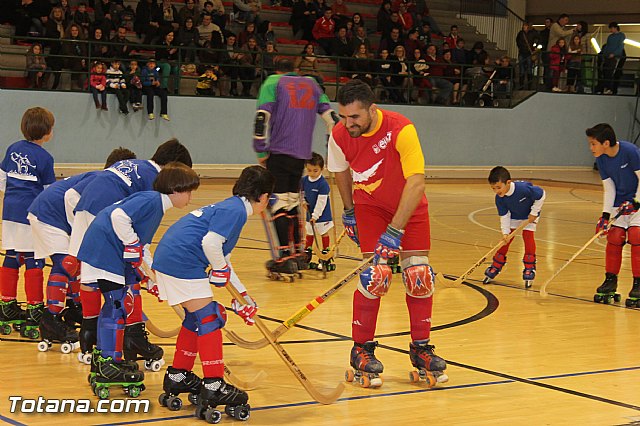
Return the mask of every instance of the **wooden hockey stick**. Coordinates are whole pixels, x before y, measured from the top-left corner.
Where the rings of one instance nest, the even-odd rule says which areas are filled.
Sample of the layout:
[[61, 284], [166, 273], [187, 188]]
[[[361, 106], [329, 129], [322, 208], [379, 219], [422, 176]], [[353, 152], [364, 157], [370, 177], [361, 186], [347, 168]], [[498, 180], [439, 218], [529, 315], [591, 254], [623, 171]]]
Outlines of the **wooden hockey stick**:
[[465, 272], [456, 279], [451, 285], [452, 286], [459, 285], [471, 274], [489, 258], [492, 258], [495, 253], [501, 248], [509, 242], [531, 222], [524, 220], [522, 224], [521, 224], [507, 236], [507, 242], [503, 239], [494, 247], [482, 257], [472, 266]]
[[[597, 239], [604, 233], [604, 229], [597, 233], [591, 238], [580, 248], [572, 255], [570, 259], [566, 262], [549, 278], [545, 282], [541, 287], [539, 293], [541, 297], [547, 297], [548, 294], [546, 290], [550, 282], [555, 278], [571, 263], [585, 250]], [[609, 223], [607, 230], [611, 228], [620, 215], [619, 212]]]
[[[361, 272], [370, 266], [373, 256], [371, 256], [364, 261], [356, 268], [350, 272], [334, 285], [321, 295], [314, 298], [287, 319], [272, 332], [270, 332], [272, 339], [275, 341], [304, 318], [338, 291], [349, 283], [353, 279], [357, 277]], [[249, 341], [244, 339], [232, 331], [227, 331], [226, 335], [230, 341], [242, 348], [256, 350], [264, 347], [268, 345], [269, 341], [266, 337], [256, 341]]]
[[[330, 394], [324, 394], [318, 391], [312, 384], [286, 351], [279, 343], [275, 341], [271, 332], [257, 315], [253, 317], [255, 324], [290, 370], [312, 398], [319, 403], [327, 405], [336, 401], [344, 391], [345, 387], [341, 382]], [[234, 286], [228, 283], [225, 287], [238, 302], [245, 305], [246, 301]]]
[[318, 239], [316, 234], [316, 230], [314, 224], [313, 226], [314, 234], [314, 246], [316, 255], [320, 260], [327, 261], [335, 257], [337, 248], [343, 238], [346, 234], [346, 230], [343, 230], [335, 242], [330, 248], [327, 253], [323, 253], [318, 244]]

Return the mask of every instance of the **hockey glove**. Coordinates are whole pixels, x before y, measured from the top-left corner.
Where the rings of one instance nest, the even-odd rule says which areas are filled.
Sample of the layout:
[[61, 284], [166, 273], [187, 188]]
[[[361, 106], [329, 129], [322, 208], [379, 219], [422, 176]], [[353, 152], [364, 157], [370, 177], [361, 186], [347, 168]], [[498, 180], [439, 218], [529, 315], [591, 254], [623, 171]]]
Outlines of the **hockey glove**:
[[389, 259], [398, 256], [401, 240], [404, 234], [404, 230], [399, 230], [390, 225], [389, 224], [386, 230], [380, 237], [374, 251], [377, 256], [383, 259]]
[[143, 248], [142, 244], [138, 241], [137, 241], [129, 245], [125, 245], [123, 253], [123, 257], [124, 261], [130, 264], [135, 269], [142, 265], [143, 257]]
[[596, 226], [596, 233], [598, 233], [602, 231], [602, 235], [606, 235], [607, 234], [609, 229], [609, 225], [610, 213], [604, 212], [603, 212]]
[[640, 208], [640, 202], [634, 200], [632, 201], [624, 201], [619, 207], [619, 214], [622, 215], [630, 215], [636, 213]]
[[250, 325], [250, 326], [255, 324], [255, 320], [253, 318], [256, 314], [258, 309], [257, 305], [254, 299], [245, 292], [240, 293], [243, 297], [246, 304], [242, 304], [235, 299], [232, 299], [231, 306], [234, 312], [244, 320], [245, 324]]
[[224, 287], [229, 280], [231, 275], [231, 271], [228, 265], [225, 265], [225, 267], [221, 269], [217, 270], [212, 269], [209, 273], [209, 280], [210, 284], [214, 285], [217, 287]]
[[354, 208], [344, 210], [342, 217], [343, 224], [347, 235], [351, 240], [359, 246], [360, 245], [359, 241], [356, 220], [354, 214]]

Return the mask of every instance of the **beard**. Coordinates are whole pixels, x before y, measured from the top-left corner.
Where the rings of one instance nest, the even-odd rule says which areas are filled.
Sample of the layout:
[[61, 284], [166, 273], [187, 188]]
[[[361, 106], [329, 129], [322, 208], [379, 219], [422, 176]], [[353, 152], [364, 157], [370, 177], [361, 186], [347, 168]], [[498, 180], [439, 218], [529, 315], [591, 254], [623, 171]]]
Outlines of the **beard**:
[[351, 137], [354, 138], [360, 137], [362, 134], [370, 132], [372, 121], [370, 117], [368, 121], [362, 126], [353, 126], [347, 129], [348, 132]]

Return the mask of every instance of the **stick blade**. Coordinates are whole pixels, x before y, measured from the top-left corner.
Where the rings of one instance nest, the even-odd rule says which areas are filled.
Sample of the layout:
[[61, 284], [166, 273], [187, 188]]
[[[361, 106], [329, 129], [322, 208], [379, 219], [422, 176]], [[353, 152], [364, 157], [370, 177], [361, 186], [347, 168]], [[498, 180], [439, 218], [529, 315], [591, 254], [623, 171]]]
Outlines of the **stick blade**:
[[245, 391], [252, 390], [256, 388], [265, 380], [268, 375], [264, 370], [260, 370], [252, 380], [247, 381], [241, 379], [230, 371], [228, 367], [225, 364], [225, 375], [229, 382], [235, 386]]
[[334, 390], [327, 394], [319, 392], [315, 387], [308, 386], [310, 387], [305, 386], [305, 387], [312, 398], [318, 402], [324, 405], [329, 405], [335, 403], [345, 390], [345, 387], [343, 383], [339, 383], [337, 387]]
[[250, 341], [243, 338], [233, 331], [222, 328], [225, 332], [226, 336], [231, 342], [240, 347], [246, 349], [255, 350], [260, 349], [269, 345], [269, 341], [265, 338], [260, 339], [255, 341]]

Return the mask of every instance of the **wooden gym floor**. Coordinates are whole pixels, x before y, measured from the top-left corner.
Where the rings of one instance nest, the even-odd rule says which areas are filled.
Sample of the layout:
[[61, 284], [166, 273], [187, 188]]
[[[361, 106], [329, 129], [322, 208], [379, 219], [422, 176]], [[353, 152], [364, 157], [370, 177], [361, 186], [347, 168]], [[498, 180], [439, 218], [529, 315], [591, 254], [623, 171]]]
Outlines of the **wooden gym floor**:
[[[463, 286], [438, 288], [435, 295], [432, 342], [448, 363], [449, 382], [428, 391], [423, 383], [409, 384], [408, 320], [401, 277], [396, 274], [390, 292], [383, 300], [376, 334], [380, 345], [376, 353], [385, 366], [383, 387], [369, 390], [347, 383], [341, 398], [334, 405], [322, 406], [312, 400], [269, 346], [253, 352], [225, 343], [225, 360], [236, 376], [248, 381], [264, 370], [268, 375], [249, 395], [253, 409], [248, 424], [267, 425], [461, 424], [579, 424], [616, 425], [640, 423], [640, 312], [623, 306], [632, 282], [627, 247], [619, 282], [622, 304], [605, 305], [592, 302], [594, 290], [604, 278], [604, 243], [598, 240], [548, 286], [549, 297], [541, 299], [537, 288], [592, 236], [602, 203], [600, 186], [540, 183], [548, 192], [537, 234], [538, 274], [532, 290], [525, 290], [521, 278], [523, 249], [520, 237], [512, 245], [507, 266], [492, 285], [481, 284], [483, 264]], [[13, 424], [194, 424], [193, 411], [188, 402], [180, 412], [171, 412], [156, 403], [162, 388], [163, 372], [145, 374], [146, 390], [140, 398], [151, 400], [151, 410], [145, 414], [25, 414], [9, 412], [9, 395], [19, 395], [25, 398], [87, 398], [96, 403], [86, 381], [88, 367], [77, 363], [76, 354], [61, 355], [58, 344], [46, 354], [37, 351], [35, 342], [23, 340], [15, 332], [0, 339], [0, 420]], [[432, 235], [431, 264], [451, 279], [465, 271], [498, 241], [498, 220], [490, 187], [482, 181], [428, 183], [427, 191], [430, 207]], [[356, 247], [345, 238], [339, 249], [338, 270], [324, 279], [314, 271], [292, 284], [266, 280], [263, 265], [269, 256], [260, 220], [252, 216], [233, 255], [234, 267], [260, 306], [260, 313], [271, 329], [325, 290], [358, 264]], [[352, 283], [317, 309], [279, 340], [314, 385], [326, 393], [342, 382], [349, 360]], [[168, 330], [179, 326], [179, 319], [166, 303], [160, 304], [145, 294], [144, 311], [157, 326]], [[207, 183], [194, 195], [193, 208], [228, 197], [232, 183]], [[251, 340], [262, 337], [256, 328], [246, 326], [232, 313], [226, 327]], [[175, 338], [161, 339], [152, 335], [150, 339], [164, 347], [167, 364], [172, 361]], [[171, 209], [158, 234], [187, 211]], [[228, 306], [230, 297], [226, 291], [217, 291], [217, 297]], [[125, 396], [118, 390], [112, 391], [112, 399]], [[222, 424], [235, 422], [223, 415]], [[194, 371], [202, 373], [198, 360]]]

